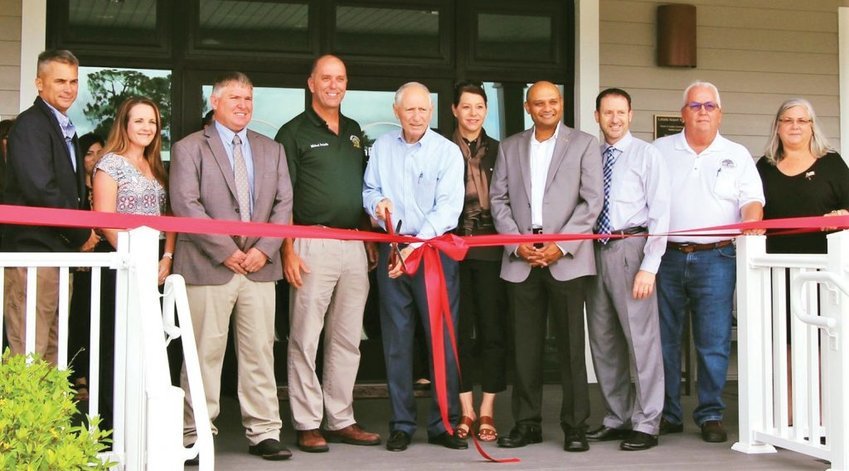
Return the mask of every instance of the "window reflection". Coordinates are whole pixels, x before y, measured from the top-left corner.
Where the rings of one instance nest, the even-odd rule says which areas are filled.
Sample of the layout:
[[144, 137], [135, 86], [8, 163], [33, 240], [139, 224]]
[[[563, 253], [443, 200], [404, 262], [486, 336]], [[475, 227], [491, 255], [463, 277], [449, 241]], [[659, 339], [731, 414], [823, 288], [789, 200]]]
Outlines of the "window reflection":
[[309, 51], [309, 5], [304, 2], [283, 2], [232, 0], [201, 0], [199, 15], [199, 46], [204, 48], [276, 51]]
[[478, 15], [478, 38], [476, 54], [476, 59], [491, 60], [508, 60], [546, 62], [553, 60], [552, 41], [552, 19], [548, 16], [529, 16], [482, 13]]
[[116, 28], [146, 29], [153, 30], [156, 26], [156, 6], [157, 0], [123, 0], [119, 2], [98, 0], [69, 0], [69, 19], [72, 26]]
[[336, 10], [335, 46], [341, 52], [365, 54], [369, 55], [435, 57], [440, 57], [439, 10], [359, 7], [339, 5]]
[[[253, 117], [247, 128], [273, 139], [281, 126], [299, 114], [304, 111], [305, 90], [300, 88], [253, 87]], [[206, 85], [201, 88], [205, 100], [203, 110], [197, 122], [200, 123], [200, 119], [210, 108], [209, 100], [212, 90], [212, 85]]]
[[[358, 122], [364, 132], [366, 152], [368, 152], [376, 139], [387, 132], [400, 129], [400, 124], [394, 114], [393, 107], [395, 91], [347, 90], [342, 107], [342, 113]], [[432, 92], [430, 95], [434, 108], [430, 125], [431, 128], [438, 128], [438, 94]]]
[[92, 0], [69, 0], [68, 5], [68, 36], [74, 40], [102, 44], [121, 44], [154, 45], [158, 43], [157, 32], [157, 0], [122, 0], [118, 2], [114, 1]]
[[68, 115], [77, 128], [77, 135], [82, 135], [89, 132], [95, 132], [105, 139], [111, 129], [118, 106], [129, 96], [143, 96], [151, 99], [159, 106], [162, 117], [162, 141], [163, 159], [167, 160], [170, 155], [171, 135], [171, 106], [170, 97], [171, 71], [152, 69], [130, 69], [87, 67], [79, 67], [79, 91], [77, 100], [68, 111]]

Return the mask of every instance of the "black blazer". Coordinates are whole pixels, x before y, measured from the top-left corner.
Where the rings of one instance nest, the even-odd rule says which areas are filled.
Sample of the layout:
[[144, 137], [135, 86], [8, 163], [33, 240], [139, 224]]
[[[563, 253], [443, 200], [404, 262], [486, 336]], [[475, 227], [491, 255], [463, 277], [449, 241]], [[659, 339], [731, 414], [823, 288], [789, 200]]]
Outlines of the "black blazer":
[[[83, 158], [76, 135], [72, 138], [76, 156], [76, 173], [70, 159], [70, 154], [58, 121], [46, 103], [39, 96], [32, 106], [18, 116], [9, 136], [6, 175], [3, 197], [3, 204], [68, 209], [88, 209], [87, 189], [84, 182], [85, 174]], [[18, 226], [8, 225], [3, 227], [2, 250], [16, 252], [59, 252], [76, 251], [90, 238], [91, 228], [70, 228], [39, 226]]]

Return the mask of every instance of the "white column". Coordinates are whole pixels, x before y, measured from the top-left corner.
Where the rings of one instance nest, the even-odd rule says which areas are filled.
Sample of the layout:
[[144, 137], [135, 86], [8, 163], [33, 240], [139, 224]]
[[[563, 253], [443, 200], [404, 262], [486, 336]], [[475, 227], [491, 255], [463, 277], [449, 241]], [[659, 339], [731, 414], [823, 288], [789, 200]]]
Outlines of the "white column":
[[575, 55], [575, 108], [574, 112], [576, 128], [592, 135], [598, 135], [598, 127], [594, 120], [595, 98], [599, 91], [600, 73], [599, 0], [576, 0], [576, 4]]
[[21, 50], [20, 73], [19, 102], [19, 112], [30, 107], [37, 94], [35, 83], [37, 57], [46, 47], [47, 7], [47, 0], [21, 0], [22, 5], [21, 20]]
[[839, 92], [840, 128], [841, 156], [845, 159], [849, 159], [849, 6], [846, 6], [847, 2], [843, 1], [843, 6], [838, 7], [839, 65]]
[[[594, 120], [595, 98], [599, 90], [599, 0], [576, 0], [575, 59], [575, 84], [574, 88], [575, 98], [575, 128], [588, 133], [594, 136], [598, 136], [598, 127]], [[589, 341], [587, 337], [585, 343], [586, 364], [589, 382], [594, 384], [597, 380], [592, 363]]]

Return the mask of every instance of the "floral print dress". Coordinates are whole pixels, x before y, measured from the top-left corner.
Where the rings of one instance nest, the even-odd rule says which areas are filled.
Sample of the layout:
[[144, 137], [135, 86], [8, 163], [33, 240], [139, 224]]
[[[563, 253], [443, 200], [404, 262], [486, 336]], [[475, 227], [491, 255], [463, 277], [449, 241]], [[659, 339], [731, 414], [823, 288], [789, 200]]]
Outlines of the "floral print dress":
[[166, 192], [161, 183], [154, 178], [150, 178], [144, 175], [126, 159], [117, 154], [107, 153], [97, 162], [94, 172], [103, 171], [117, 182], [117, 193], [116, 212], [124, 214], [152, 215], [157, 216], [165, 213], [166, 205]]

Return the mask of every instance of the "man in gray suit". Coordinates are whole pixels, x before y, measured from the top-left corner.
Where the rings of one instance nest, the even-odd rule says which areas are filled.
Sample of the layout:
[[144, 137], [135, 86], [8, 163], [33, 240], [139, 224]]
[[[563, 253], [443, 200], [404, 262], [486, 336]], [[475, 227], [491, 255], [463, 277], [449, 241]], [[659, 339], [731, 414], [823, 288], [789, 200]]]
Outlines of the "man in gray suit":
[[[623, 235], [668, 233], [670, 196], [669, 177], [660, 152], [650, 144], [631, 135], [629, 128], [633, 116], [630, 96], [623, 89], [611, 88], [603, 91], [597, 96], [595, 117], [605, 138], [603, 145], [604, 202], [596, 229], [599, 234], [608, 234], [614, 237], [598, 239], [595, 245], [597, 276], [589, 289], [587, 322], [594, 366], [606, 408], [606, 414], [601, 427], [588, 433], [588, 439], [600, 441], [621, 440], [620, 449], [630, 451], [644, 450], [656, 446], [664, 399], [664, 379], [655, 277], [666, 247], [666, 236], [619, 238]], [[631, 364], [634, 368], [636, 388], [631, 381]]]
[[[552, 314], [557, 339], [563, 397], [560, 418], [565, 437], [564, 450], [573, 452], [589, 450], [585, 435], [589, 406], [585, 353], [583, 308], [588, 277], [596, 273], [592, 240], [506, 245], [502, 261], [501, 277], [507, 281], [513, 320], [516, 374], [512, 395], [512, 406], [515, 425], [510, 434], [499, 439], [498, 446], [511, 448], [541, 442], [542, 366], [548, 312]], [[601, 160], [597, 138], [562, 125], [563, 101], [558, 87], [548, 82], [536, 82], [528, 91], [525, 106], [534, 123], [534, 127], [504, 140], [500, 146], [491, 186], [491, 205], [494, 222], [499, 234], [591, 234], [602, 205], [602, 183]]]
[[[292, 453], [279, 443], [281, 424], [273, 364], [275, 293], [274, 282], [282, 278], [282, 266], [279, 253], [283, 239], [203, 234], [179, 234], [174, 257], [174, 272], [183, 275], [187, 284], [188, 294], [210, 421], [214, 421], [219, 412], [220, 376], [232, 312], [238, 365], [239, 399], [250, 453], [271, 460], [288, 459]], [[292, 208], [292, 191], [284, 148], [273, 140], [246, 129], [252, 115], [252, 82], [243, 73], [234, 72], [225, 75], [215, 82], [210, 100], [214, 113], [213, 124], [180, 140], [172, 148], [170, 178], [171, 205], [175, 216], [199, 218], [289, 224]], [[198, 439], [184, 371], [182, 381], [187, 400], [184, 434], [184, 442], [189, 445]]]

